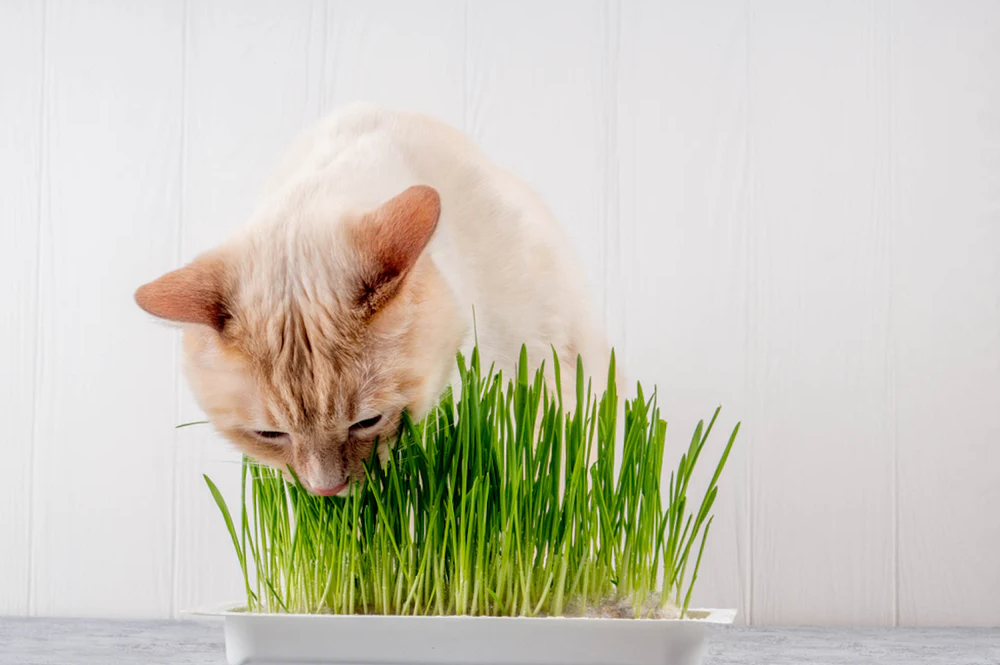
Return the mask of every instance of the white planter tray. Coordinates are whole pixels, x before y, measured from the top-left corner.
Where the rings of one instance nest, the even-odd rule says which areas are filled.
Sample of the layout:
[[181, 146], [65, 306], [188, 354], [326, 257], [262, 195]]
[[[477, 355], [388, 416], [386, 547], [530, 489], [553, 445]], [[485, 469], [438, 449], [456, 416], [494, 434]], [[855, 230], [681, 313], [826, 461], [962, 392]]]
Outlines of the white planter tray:
[[258, 614], [234, 611], [232, 604], [226, 609], [198, 611], [196, 615], [224, 617], [227, 660], [230, 665], [326, 664], [335, 665], [700, 665], [705, 651], [707, 628], [712, 624], [732, 624], [737, 610], [712, 609], [688, 611], [692, 618], [681, 620], [654, 619], [550, 618], [429, 617], [350, 615]]

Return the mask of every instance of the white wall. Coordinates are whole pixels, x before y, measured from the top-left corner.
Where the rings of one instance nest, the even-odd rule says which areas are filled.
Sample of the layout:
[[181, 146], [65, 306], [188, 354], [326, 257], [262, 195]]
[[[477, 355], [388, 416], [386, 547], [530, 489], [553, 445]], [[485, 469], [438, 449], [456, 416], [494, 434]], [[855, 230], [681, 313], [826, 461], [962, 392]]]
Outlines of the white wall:
[[205, 471], [234, 491], [238, 457], [205, 428], [172, 429], [200, 416], [177, 372], [177, 339], [133, 306], [133, 288], [214, 244], [245, 220], [263, 177], [296, 131], [328, 109], [356, 98], [431, 112], [470, 132], [490, 154], [537, 186], [569, 228], [588, 265], [596, 297], [632, 374], [660, 386], [676, 445], [721, 401], [725, 428], [742, 419], [743, 433], [727, 476], [697, 601], [735, 607], [752, 623], [1000, 624], [1000, 225], [1000, 2], [981, 1], [599, 0], [564, 2], [244, 0], [4, 0], [0, 5], [0, 290], [0, 421], [5, 427], [0, 488], [0, 614], [169, 616], [189, 607], [238, 597], [240, 586], [226, 534], [200, 476]]

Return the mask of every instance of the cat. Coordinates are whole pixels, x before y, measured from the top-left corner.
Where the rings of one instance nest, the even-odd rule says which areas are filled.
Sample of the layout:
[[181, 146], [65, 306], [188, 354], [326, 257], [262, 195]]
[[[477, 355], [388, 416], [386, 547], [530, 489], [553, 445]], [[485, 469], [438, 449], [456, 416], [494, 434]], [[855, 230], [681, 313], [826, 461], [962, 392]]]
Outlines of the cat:
[[[289, 464], [306, 488], [318, 495], [343, 495], [361, 479], [375, 440], [390, 446], [404, 409], [418, 419], [432, 408], [444, 389], [457, 379], [456, 353], [468, 353], [477, 342], [484, 363], [512, 376], [522, 343], [536, 366], [545, 359], [550, 386], [553, 347], [571, 384], [578, 354], [594, 373], [594, 387], [603, 389], [611, 350], [590, 308], [586, 278], [565, 234], [539, 196], [516, 176], [494, 165], [465, 134], [429, 116], [357, 103], [330, 114], [297, 139], [269, 179], [250, 222], [226, 242], [140, 288], [134, 293], [137, 304], [150, 315], [183, 325], [184, 370], [196, 400], [217, 429], [249, 457], [284, 470]], [[568, 408], [572, 408], [573, 390], [564, 390]]]

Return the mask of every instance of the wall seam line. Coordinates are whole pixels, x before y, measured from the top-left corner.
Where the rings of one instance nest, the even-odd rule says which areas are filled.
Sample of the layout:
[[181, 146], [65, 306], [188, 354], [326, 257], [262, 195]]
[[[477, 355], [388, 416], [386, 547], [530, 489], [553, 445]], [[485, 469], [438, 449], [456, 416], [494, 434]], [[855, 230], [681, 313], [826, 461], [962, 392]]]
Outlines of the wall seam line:
[[[187, 110], [189, 14], [190, 10], [189, 0], [185, 0], [182, 4], [181, 37], [181, 63], [180, 136], [178, 174], [178, 200], [177, 233], [174, 250], [174, 265], [179, 266], [183, 257], [183, 243], [186, 209]], [[169, 610], [169, 617], [176, 617], [179, 591], [179, 542], [180, 494], [178, 486], [179, 474], [179, 435], [175, 428], [173, 438], [171, 474], [172, 499], [171, 534], [171, 590]], [[181, 414], [181, 344], [180, 333], [175, 333], [173, 348], [174, 406], [173, 413], [175, 421], [179, 422]]]
[[470, 102], [470, 81], [469, 76], [470, 72], [469, 33], [469, 4], [467, 0], [462, 3], [462, 34], [463, 42], [462, 79], [463, 83], [462, 88], [462, 119], [465, 133], [472, 137], [473, 131], [472, 123], [469, 116], [470, 112], [469, 104]]
[[[750, 233], [753, 191], [752, 168], [752, 147], [751, 72], [752, 0], [746, 0], [744, 17], [745, 37], [744, 87], [745, 93], [744, 167], [745, 193], [744, 199], [745, 259], [745, 345], [744, 369], [751, 419], [753, 415], [753, 375], [750, 350], [753, 345], [753, 290], [754, 248]], [[754, 562], [753, 483], [753, 435], [748, 437], [745, 467], [746, 480], [745, 517], [747, 527], [746, 572], [744, 582], [746, 586], [746, 625], [754, 625]]]
[[28, 550], [26, 596], [26, 615], [34, 615], [37, 610], [35, 595], [36, 590], [34, 582], [36, 551], [35, 537], [36, 533], [35, 479], [40, 422], [38, 417], [41, 395], [40, 387], [42, 372], [42, 321], [43, 317], [41, 279], [42, 273], [44, 211], [46, 200], [47, 175], [49, 166], [47, 157], [48, 145], [48, 69], [49, 65], [48, 48], [48, 0], [42, 0], [41, 41], [41, 80], [39, 88], [40, 110], [41, 115], [39, 124], [38, 139], [39, 158], [38, 162], [37, 229], [35, 277], [35, 351], [33, 361], [33, 381], [31, 438], [27, 478], [28, 514]]
[[889, 197], [888, 206], [887, 250], [888, 278], [887, 329], [888, 367], [887, 378], [889, 421], [890, 431], [889, 435], [892, 454], [893, 521], [893, 625], [898, 627], [900, 623], [900, 570], [899, 479], [898, 414], [895, 390], [896, 383], [895, 370], [895, 334], [893, 319], [894, 260], [895, 200], [895, 157], [894, 115], [895, 109], [893, 67], [894, 1], [887, 0], [887, 79], [889, 83], [887, 95], [888, 134], [887, 138], [888, 150], [887, 160]]
[[329, 56], [329, 41], [330, 27], [329, 23], [330, 15], [330, 4], [332, 0], [323, 0], [323, 7], [322, 24], [323, 32], [321, 50], [320, 77], [319, 86], [319, 115], [322, 117], [329, 113], [329, 103], [327, 91], [327, 60]]
[[617, 280], [616, 276], [621, 267], [621, 222], [620, 207], [617, 117], [619, 98], [619, 66], [621, 35], [620, 4], [617, 0], [605, 0], [604, 30], [605, 96], [605, 134], [604, 138], [605, 166], [605, 193], [603, 266], [604, 270], [603, 311], [605, 334], [612, 339], [617, 336], [617, 331], [623, 328], [623, 322], [626, 314], [624, 304], [620, 298], [613, 300], [612, 296]]

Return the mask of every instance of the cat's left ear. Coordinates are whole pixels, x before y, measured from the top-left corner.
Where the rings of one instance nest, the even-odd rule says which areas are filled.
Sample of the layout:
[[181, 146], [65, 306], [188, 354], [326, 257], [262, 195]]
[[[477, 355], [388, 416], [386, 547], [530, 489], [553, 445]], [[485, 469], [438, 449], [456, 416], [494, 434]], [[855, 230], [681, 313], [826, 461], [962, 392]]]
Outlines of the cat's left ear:
[[440, 195], [430, 186], [413, 186], [388, 201], [378, 208], [366, 214], [352, 230], [352, 240], [361, 258], [360, 280], [357, 305], [373, 313], [393, 296], [428, 244], [437, 226], [441, 210]]

